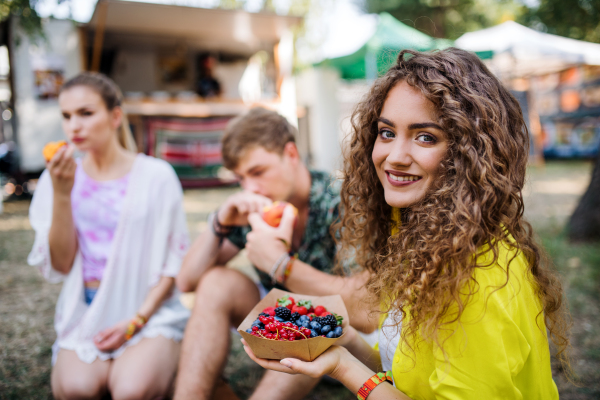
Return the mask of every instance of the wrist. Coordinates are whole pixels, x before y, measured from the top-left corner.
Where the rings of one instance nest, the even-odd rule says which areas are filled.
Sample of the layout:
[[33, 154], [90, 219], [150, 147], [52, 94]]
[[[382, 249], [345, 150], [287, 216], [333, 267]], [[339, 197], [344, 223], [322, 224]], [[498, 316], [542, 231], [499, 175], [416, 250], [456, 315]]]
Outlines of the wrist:
[[68, 192], [54, 191], [53, 195], [54, 201], [55, 202], [66, 203], [70, 203], [71, 201], [71, 195], [70, 191]]
[[357, 393], [364, 383], [374, 375], [374, 371], [373, 371], [358, 360], [346, 349], [342, 347], [339, 347], [340, 354], [338, 363], [329, 375], [343, 384], [354, 393]]

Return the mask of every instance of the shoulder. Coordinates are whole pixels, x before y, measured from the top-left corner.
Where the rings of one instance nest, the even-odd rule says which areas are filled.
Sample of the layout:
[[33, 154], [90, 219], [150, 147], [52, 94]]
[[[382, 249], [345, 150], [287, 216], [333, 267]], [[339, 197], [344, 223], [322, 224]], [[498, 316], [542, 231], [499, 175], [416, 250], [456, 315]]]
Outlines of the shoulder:
[[325, 208], [333, 207], [338, 205], [340, 201], [340, 196], [341, 182], [327, 172], [315, 170], [310, 170], [311, 180], [311, 203], [316, 203]]
[[137, 161], [140, 167], [139, 169], [142, 174], [155, 180], [177, 180], [177, 176], [173, 168], [170, 164], [163, 160], [150, 156], [143, 154], [138, 154], [137, 157], [138, 157]]

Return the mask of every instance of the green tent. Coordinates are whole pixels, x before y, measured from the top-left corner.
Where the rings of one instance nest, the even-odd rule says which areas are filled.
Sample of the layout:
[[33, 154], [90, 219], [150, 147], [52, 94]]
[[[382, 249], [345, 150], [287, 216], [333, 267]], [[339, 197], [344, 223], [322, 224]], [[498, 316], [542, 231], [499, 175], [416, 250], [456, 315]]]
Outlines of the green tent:
[[446, 48], [452, 46], [453, 42], [449, 40], [433, 38], [399, 21], [386, 12], [380, 14], [376, 30], [372, 37], [354, 54], [322, 61], [317, 65], [332, 67], [339, 70], [343, 79], [373, 79], [385, 73], [396, 61], [396, 57], [401, 50], [408, 49], [423, 51]]

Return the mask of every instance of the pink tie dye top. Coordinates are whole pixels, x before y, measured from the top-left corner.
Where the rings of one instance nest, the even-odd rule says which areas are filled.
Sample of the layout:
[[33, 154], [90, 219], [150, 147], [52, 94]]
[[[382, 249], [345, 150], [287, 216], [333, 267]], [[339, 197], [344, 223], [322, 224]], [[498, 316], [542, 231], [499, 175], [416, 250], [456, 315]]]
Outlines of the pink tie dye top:
[[102, 280], [103, 275], [110, 252], [113, 238], [120, 216], [126, 193], [129, 178], [129, 174], [119, 179], [107, 181], [96, 181], [86, 175], [82, 167], [79, 159], [76, 172], [74, 185], [71, 196], [74, 221], [77, 230], [78, 244], [82, 257], [83, 274], [84, 282], [88, 282], [96, 280]]

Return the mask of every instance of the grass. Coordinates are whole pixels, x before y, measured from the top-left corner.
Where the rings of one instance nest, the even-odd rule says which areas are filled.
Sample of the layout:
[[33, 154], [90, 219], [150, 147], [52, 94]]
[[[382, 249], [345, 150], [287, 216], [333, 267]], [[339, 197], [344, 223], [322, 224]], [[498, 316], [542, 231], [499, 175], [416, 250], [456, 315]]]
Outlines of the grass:
[[[557, 362], [553, 362], [554, 377], [563, 400], [588, 400], [600, 398], [600, 243], [574, 244], [566, 240], [563, 227], [590, 179], [591, 164], [581, 162], [552, 162], [541, 168], [530, 168], [525, 194], [527, 219], [531, 221], [541, 241], [560, 275], [573, 321], [572, 338], [572, 365], [577, 381], [576, 386], [568, 381]], [[53, 323], [54, 308], [61, 286], [49, 284], [42, 279], [34, 268], [27, 266], [25, 260], [33, 242], [33, 234], [27, 222], [28, 201], [6, 202], [4, 213], [0, 217], [0, 331], [0, 400], [51, 399], [50, 370], [51, 346], [55, 338]], [[225, 370], [225, 375], [235, 392], [242, 398], [248, 398], [264, 371], [245, 355], [237, 338], [232, 338], [232, 351]], [[206, 215], [231, 193], [232, 189], [186, 191], [184, 200], [190, 229], [194, 237], [203, 228]], [[356, 397], [342, 387], [324, 381], [306, 398], [312, 400], [349, 400]]]

